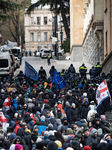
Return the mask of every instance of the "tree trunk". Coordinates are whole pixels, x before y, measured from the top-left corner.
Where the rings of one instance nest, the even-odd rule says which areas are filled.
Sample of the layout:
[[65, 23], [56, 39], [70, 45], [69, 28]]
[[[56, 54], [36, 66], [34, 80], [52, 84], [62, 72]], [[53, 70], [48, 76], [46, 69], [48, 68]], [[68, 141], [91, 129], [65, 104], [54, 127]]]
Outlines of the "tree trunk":
[[59, 0], [61, 13], [63, 21], [65, 31], [67, 38], [71, 39], [70, 38], [70, 30], [68, 26], [67, 20], [64, 10], [64, 6], [62, 0]]

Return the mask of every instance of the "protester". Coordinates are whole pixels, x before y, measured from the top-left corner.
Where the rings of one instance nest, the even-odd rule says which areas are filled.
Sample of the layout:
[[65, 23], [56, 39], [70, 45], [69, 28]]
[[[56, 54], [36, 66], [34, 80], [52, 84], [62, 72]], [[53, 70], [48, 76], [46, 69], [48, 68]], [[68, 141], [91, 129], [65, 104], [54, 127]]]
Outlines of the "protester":
[[[39, 77], [37, 81], [31, 79], [24, 75], [21, 70], [14, 80], [8, 77], [2, 80], [0, 88], [0, 107], [0, 149], [11, 150], [76, 150], [111, 150], [112, 146], [112, 139], [111, 135], [112, 129], [112, 124], [107, 121], [105, 114], [106, 111], [111, 111], [110, 95], [112, 95], [112, 77], [110, 74], [106, 76], [103, 73], [101, 77], [100, 74], [101, 72], [98, 73], [98, 67], [102, 68], [98, 65], [96, 70], [93, 66], [90, 72], [90, 79], [86, 79], [86, 73], [87, 69], [84, 64], [79, 68], [81, 76], [75, 72], [75, 68], [72, 63], [66, 72], [64, 69], [59, 74], [53, 65], [49, 71], [50, 77], [47, 78], [46, 74], [46, 70], [41, 66], [39, 71]], [[108, 96], [105, 98], [104, 93], [101, 93], [101, 87], [105, 86], [106, 92], [108, 92]], [[55, 82], [51, 83], [53, 79]], [[102, 98], [100, 101], [100, 96]]]

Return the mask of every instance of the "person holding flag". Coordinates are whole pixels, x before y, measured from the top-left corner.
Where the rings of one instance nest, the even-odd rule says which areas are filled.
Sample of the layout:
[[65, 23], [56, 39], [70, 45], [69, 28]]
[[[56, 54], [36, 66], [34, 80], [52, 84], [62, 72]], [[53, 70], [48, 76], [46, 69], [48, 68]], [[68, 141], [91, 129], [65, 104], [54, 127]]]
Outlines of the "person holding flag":
[[101, 114], [105, 113], [105, 112], [110, 110], [110, 95], [107, 84], [106, 80], [104, 80], [98, 87], [96, 91], [96, 95], [97, 105], [97, 110], [99, 114]]
[[56, 68], [54, 71], [52, 83], [56, 84], [57, 87], [58, 85], [60, 89], [63, 89], [66, 85], [65, 80], [64, 82], [64, 78], [63, 80], [61, 76], [56, 70]]
[[7, 122], [7, 120], [4, 115], [2, 111], [2, 109], [0, 109], [0, 126], [1, 124], [3, 129], [4, 129]]
[[38, 79], [38, 74], [36, 70], [27, 62], [25, 62], [25, 75], [31, 79], [35, 81], [39, 80]]

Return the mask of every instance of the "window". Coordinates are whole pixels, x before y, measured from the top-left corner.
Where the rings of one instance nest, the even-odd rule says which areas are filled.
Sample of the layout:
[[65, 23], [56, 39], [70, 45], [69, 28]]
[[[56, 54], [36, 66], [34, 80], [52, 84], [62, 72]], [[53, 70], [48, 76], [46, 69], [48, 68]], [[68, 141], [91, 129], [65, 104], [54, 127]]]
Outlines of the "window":
[[1, 59], [0, 62], [0, 68], [4, 68], [8, 67], [8, 59]]
[[48, 34], [47, 32], [44, 32], [44, 41], [45, 41], [49, 40], [47, 39], [48, 37], [47, 38]]
[[63, 32], [60, 32], [60, 41], [63, 41]]
[[37, 32], [37, 41], [41, 41], [41, 33], [39, 32]]
[[47, 25], [47, 17], [44, 17], [44, 25]]
[[32, 17], [30, 17], [30, 25], [33, 25], [34, 23], [34, 18]]
[[30, 40], [31, 42], [34, 41], [34, 33], [30, 33]]
[[39, 17], [37, 17], [37, 25], [41, 25], [41, 18]]

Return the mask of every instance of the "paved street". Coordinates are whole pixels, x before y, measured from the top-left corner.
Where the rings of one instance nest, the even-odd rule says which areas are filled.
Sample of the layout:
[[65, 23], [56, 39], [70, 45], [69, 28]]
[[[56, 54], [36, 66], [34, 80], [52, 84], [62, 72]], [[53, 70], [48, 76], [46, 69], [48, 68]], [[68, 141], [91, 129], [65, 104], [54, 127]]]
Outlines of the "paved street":
[[68, 65], [59, 63], [58, 64], [56, 60], [51, 59], [51, 65], [48, 66], [47, 61], [47, 59], [42, 59], [38, 57], [32, 57], [34, 56], [30, 57], [23, 57], [22, 64], [20, 68], [16, 70], [15, 75], [17, 75], [21, 69], [24, 73], [25, 67], [25, 61], [26, 61], [34, 67], [37, 72], [38, 72], [41, 66], [43, 66], [43, 67], [46, 71], [47, 72], [47, 76], [49, 76], [49, 71], [52, 65], [54, 65], [57, 70], [60, 71], [64, 68], [65, 69], [69, 68], [68, 67]]
[[[25, 67], [25, 61], [26, 61], [34, 67], [37, 72], [38, 72], [41, 66], [43, 66], [47, 73], [47, 76], [49, 76], [49, 71], [52, 65], [56, 66], [55, 67], [59, 72], [63, 69], [68, 69], [68, 67], [69, 67], [71, 63], [73, 64], [75, 68], [77, 73], [79, 72], [79, 66], [81, 66], [83, 62], [72, 62], [70, 60], [66, 61], [68, 60], [59, 60], [51, 59], [51, 65], [48, 66], [47, 61], [47, 59], [42, 59], [38, 57], [33, 57], [34, 56], [30, 57], [23, 57], [22, 62], [22, 64], [20, 68], [16, 70], [15, 75], [17, 75], [21, 69], [24, 73]], [[89, 73], [89, 69], [93, 66], [89, 65], [91, 64], [85, 63], [85, 64], [87, 68]]]

